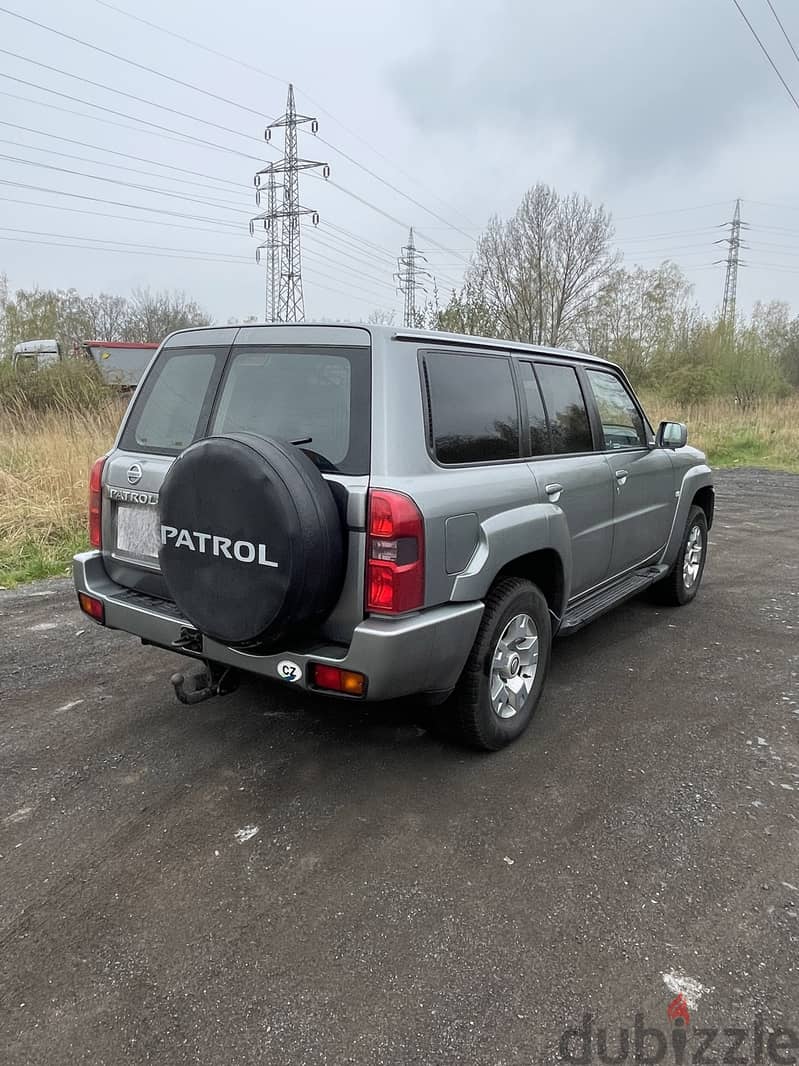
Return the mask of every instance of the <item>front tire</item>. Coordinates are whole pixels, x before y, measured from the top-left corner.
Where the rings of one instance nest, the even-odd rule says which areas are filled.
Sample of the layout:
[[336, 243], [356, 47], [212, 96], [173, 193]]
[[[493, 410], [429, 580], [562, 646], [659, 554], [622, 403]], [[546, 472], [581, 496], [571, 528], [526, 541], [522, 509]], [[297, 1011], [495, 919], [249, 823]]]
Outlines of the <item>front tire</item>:
[[549, 667], [552, 637], [549, 609], [544, 596], [531, 582], [516, 578], [499, 580], [490, 592], [475, 642], [455, 691], [439, 712], [447, 718], [448, 732], [452, 739], [479, 750], [496, 751], [517, 739], [528, 726], [539, 700]]
[[708, 537], [707, 517], [701, 507], [693, 505], [690, 510], [681, 547], [674, 565], [668, 575], [652, 587], [653, 596], [656, 602], [669, 606], [681, 606], [691, 602], [697, 594], [702, 578], [707, 555]]

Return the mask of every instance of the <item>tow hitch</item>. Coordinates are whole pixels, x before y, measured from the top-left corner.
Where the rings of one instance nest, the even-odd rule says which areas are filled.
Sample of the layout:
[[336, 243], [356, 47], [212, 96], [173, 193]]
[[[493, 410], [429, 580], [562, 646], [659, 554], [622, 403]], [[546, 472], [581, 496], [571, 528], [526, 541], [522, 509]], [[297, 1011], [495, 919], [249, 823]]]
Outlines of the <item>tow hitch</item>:
[[185, 673], [175, 673], [170, 680], [179, 701], [187, 705], [193, 705], [216, 696], [224, 695], [232, 692], [238, 687], [239, 679], [238, 673], [233, 667], [220, 667], [210, 663], [205, 663], [198, 669]]

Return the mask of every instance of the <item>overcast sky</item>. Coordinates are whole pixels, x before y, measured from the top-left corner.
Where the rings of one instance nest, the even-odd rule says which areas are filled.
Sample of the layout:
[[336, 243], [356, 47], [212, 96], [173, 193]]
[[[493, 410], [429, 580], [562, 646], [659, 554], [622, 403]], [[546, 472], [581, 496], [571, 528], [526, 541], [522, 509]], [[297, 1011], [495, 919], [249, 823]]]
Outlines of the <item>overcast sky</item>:
[[[401, 3], [295, 0], [291, 3], [125, 0], [74, 0], [68, 7], [52, 0], [0, 0], [0, 5], [205, 91], [180, 85], [0, 11], [0, 50], [0, 98], [0, 268], [13, 288], [39, 286], [126, 293], [136, 286], [182, 288], [220, 321], [262, 313], [264, 271], [256, 265], [246, 221], [256, 212], [251, 176], [283, 148], [279, 133], [270, 148], [263, 140], [263, 125], [284, 111], [287, 81], [294, 80], [299, 111], [319, 117], [319, 138], [301, 134], [300, 155], [331, 164], [331, 181], [304, 175], [300, 199], [321, 214], [321, 224], [303, 228], [306, 317], [364, 318], [375, 308], [398, 308], [391, 263], [413, 225], [443, 292], [460, 278], [474, 239], [491, 213], [512, 214], [524, 190], [539, 180], [603, 203], [612, 212], [626, 263], [652, 266], [669, 257], [682, 266], [707, 311], [720, 302], [723, 280], [721, 227], [741, 196], [750, 246], [739, 281], [739, 306], [779, 297], [792, 303], [799, 274], [799, 114], [730, 0], [493, 0], [405, 0]], [[740, 0], [784, 76], [799, 98], [799, 65], [764, 0]], [[799, 9], [789, 0], [772, 1], [799, 50]], [[168, 35], [166, 29], [236, 58], [235, 63]]]

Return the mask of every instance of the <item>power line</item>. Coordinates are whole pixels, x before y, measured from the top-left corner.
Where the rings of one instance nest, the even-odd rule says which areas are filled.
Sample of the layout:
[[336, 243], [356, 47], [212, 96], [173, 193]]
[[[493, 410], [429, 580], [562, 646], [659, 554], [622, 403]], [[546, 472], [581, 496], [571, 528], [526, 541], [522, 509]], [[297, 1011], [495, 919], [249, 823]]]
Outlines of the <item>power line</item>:
[[689, 207], [670, 209], [666, 209], [615, 218], [612, 220], [615, 222], [627, 221], [664, 215], [668, 214], [685, 213], [727, 205], [727, 201], [717, 201], [715, 202]]
[[[57, 36], [161, 78], [261, 118], [261, 112], [230, 98], [225, 97], [136, 61], [120, 54], [91, 43], [13, 10], [0, 6], [0, 12], [28, 23]], [[165, 105], [155, 103], [114, 88], [65, 71], [40, 61], [27, 58], [0, 48], [1, 53], [105, 90], [158, 107], [170, 112], [228, 132], [226, 127], [205, 119], [200, 119]], [[444, 218], [334, 145], [320, 138], [326, 145], [363, 171], [438, 220], [445, 223], [468, 238], [468, 234], [451, 224]], [[249, 136], [234, 130], [230, 131], [240, 136]]]
[[[102, 6], [153, 29], [231, 63], [240, 68], [244, 68], [272, 80], [285, 84], [287, 80], [261, 68], [190, 38], [132, 13], [105, 0], [95, 0]], [[396, 163], [382, 153], [361, 135], [348, 127], [311, 95], [298, 88], [296, 92], [306, 97], [316, 109], [330, 118], [349, 134], [358, 140], [377, 156], [394, 168], [404, 177], [424, 189], [441, 203], [445, 203], [434, 191], [405, 171]], [[470, 221], [466, 218], [466, 223], [476, 229]], [[447, 224], [446, 229], [454, 228]]]
[[[52, 148], [21, 143], [10, 139], [0, 138], [0, 144], [6, 144], [19, 148], [36, 151], [77, 161], [96, 164], [101, 162], [103, 167], [108, 167], [130, 173], [154, 177], [165, 180], [186, 183], [186, 177], [173, 177], [169, 175], [130, 166], [126, 164], [114, 163], [107, 160], [99, 161], [83, 155], [58, 151]], [[243, 194], [244, 190], [242, 186], [235, 185], [239, 192]], [[212, 186], [212, 191], [226, 192], [224, 188], [216, 189]], [[209, 201], [207, 201], [227, 205], [228, 201]], [[100, 180], [108, 180], [101, 175], [93, 175]], [[195, 173], [193, 178], [204, 177], [202, 175]], [[128, 155], [125, 157], [133, 159], [138, 157]], [[184, 173], [192, 174], [190, 170]], [[33, 161], [26, 161], [38, 165]], [[125, 152], [119, 154], [125, 156]]]
[[799, 111], [799, 101], [792, 91], [763, 42], [752, 25], [740, 4], [738, 0], [732, 0], [732, 1], [767, 60], [782, 84], [798, 111]]
[[93, 175], [67, 168], [4, 154], [0, 154], [1, 159], [35, 167], [86, 178], [111, 184], [126, 187], [179, 199], [187, 202], [216, 207], [233, 212], [242, 216], [246, 216], [246, 212], [230, 206], [225, 202], [216, 200], [209, 200], [188, 196], [184, 193], [125, 181], [117, 178], [110, 178], [101, 174]]
[[[233, 129], [228, 126], [197, 116], [113, 87], [51, 65], [22, 55], [9, 50], [0, 48], [0, 54], [4, 54], [27, 64], [39, 67], [101, 90], [105, 92], [110, 92], [123, 97], [167, 112], [189, 120], [201, 123], [226, 133], [230, 133], [251, 140], [258, 140], [255, 136]], [[6, 10], [0, 7], [0, 11]]]
[[186, 142], [191, 142], [220, 151], [232, 153], [248, 159], [258, 161], [259, 157], [245, 153], [231, 147], [217, 144], [191, 134], [180, 132], [145, 119], [112, 109], [36, 83], [10, 75], [4, 72], [0, 72], [0, 77], [74, 102], [88, 106], [115, 116], [132, 120], [170, 134], [176, 134]]
[[[0, 124], [39, 136], [50, 138], [90, 149], [106, 154], [110, 154], [137, 161], [141, 161], [141, 156], [123, 152], [103, 146], [75, 139], [0, 119]], [[240, 183], [227, 179], [202, 173], [196, 170], [154, 160], [150, 160], [154, 165], [166, 169], [173, 170], [183, 175], [215, 182], [235, 188], [243, 192], [244, 187]], [[58, 155], [66, 155], [66, 153], [58, 153], [51, 149], [39, 148], [32, 145], [19, 145], [20, 147], [31, 148], [38, 151], [50, 151]], [[98, 162], [77, 156], [66, 156], [70, 158], [81, 159], [85, 161]], [[114, 165], [109, 163], [104, 158], [103, 165]], [[165, 178], [167, 175], [158, 175]]]
[[261, 119], [262, 113], [238, 102], [234, 101], [196, 85], [185, 81], [97, 45], [91, 43], [10, 9], [0, 6], [0, 12], [23, 21], [62, 38], [136, 68], [162, 78], [170, 82], [200, 93], [210, 98], [251, 113]]
[[766, 0], [767, 3], [785, 39], [792, 51], [795, 57], [799, 62], [799, 53], [794, 45], [794, 44], [776, 10], [773, 5], [772, 0]]
[[[5, 241], [54, 247], [71, 248], [99, 252], [110, 252], [114, 254], [128, 254], [154, 256], [164, 258], [182, 259], [186, 261], [203, 261], [233, 265], [249, 265], [252, 261], [247, 257], [243, 256], [239, 258], [230, 256], [186, 255], [185, 254], [118, 247], [108, 247], [98, 248], [92, 245], [56, 240], [42, 240], [37, 238], [19, 237], [3, 237]], [[314, 285], [351, 299], [361, 300], [364, 299], [342, 289], [333, 289], [314, 280]], [[364, 302], [374, 303], [383, 300], [383, 297], [358, 287], [358, 291], [365, 294], [367, 298]], [[310, 272], [328, 280], [340, 280], [311, 267]], [[87, 240], [82, 236], [79, 240]]]

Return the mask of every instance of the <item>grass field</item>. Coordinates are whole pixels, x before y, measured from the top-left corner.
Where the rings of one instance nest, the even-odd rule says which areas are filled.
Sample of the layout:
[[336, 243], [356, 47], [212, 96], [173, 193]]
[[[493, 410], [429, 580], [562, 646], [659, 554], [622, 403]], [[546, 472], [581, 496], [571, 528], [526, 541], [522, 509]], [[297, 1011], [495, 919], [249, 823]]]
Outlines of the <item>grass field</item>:
[[706, 452], [711, 466], [751, 466], [799, 472], [799, 394], [780, 400], [766, 400], [746, 410], [729, 400], [719, 399], [700, 404], [680, 406], [662, 400], [655, 396], [643, 396], [644, 407], [656, 427], [661, 418], [682, 421], [688, 425], [688, 442]]
[[[0, 411], [0, 586], [8, 587], [32, 579], [67, 572], [72, 554], [85, 547], [88, 475], [92, 462], [112, 445], [122, 409], [113, 402], [95, 413], [80, 415], [60, 410], [29, 412], [17, 408], [12, 413]], [[758, 466], [799, 472], [799, 395], [782, 401], [769, 401], [745, 411], [730, 402], [721, 400], [680, 408], [652, 396], [644, 397], [645, 406], [652, 421], [667, 418], [685, 421], [689, 427], [689, 442], [706, 451], [713, 466]]]
[[9, 587], [24, 581], [66, 572], [72, 554], [86, 546], [86, 521], [89, 471], [94, 460], [108, 450], [114, 439], [120, 416], [118, 405], [113, 404], [104, 411], [86, 416], [56, 412], [0, 414], [0, 586]]

